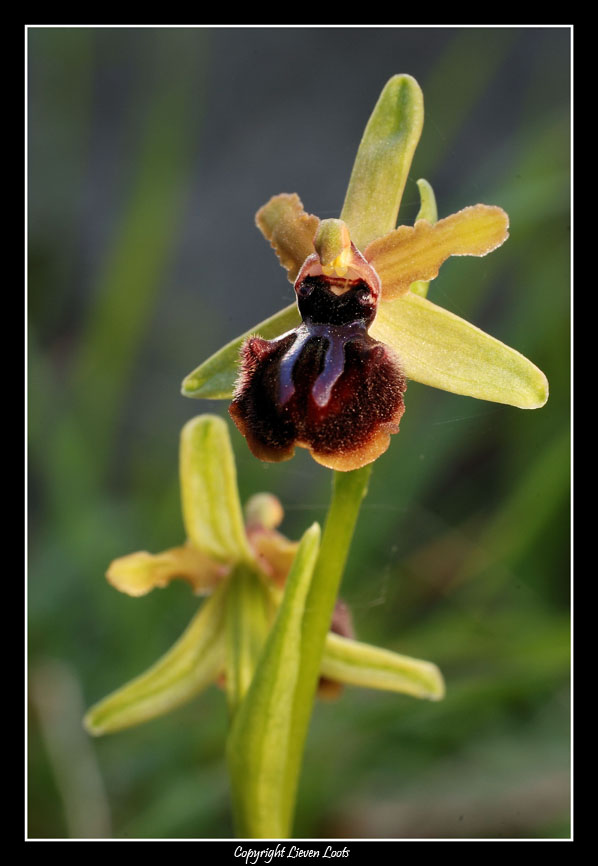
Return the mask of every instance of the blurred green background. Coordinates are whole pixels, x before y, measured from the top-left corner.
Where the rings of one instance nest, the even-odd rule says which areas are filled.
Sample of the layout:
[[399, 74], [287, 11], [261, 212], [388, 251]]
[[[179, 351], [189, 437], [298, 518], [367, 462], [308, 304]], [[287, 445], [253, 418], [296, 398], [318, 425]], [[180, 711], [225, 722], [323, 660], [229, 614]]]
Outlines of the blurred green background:
[[[453, 258], [431, 286], [429, 297], [520, 350], [547, 373], [552, 393], [546, 408], [532, 413], [409, 385], [401, 432], [376, 466], [342, 587], [361, 639], [438, 663], [447, 679], [447, 699], [436, 705], [397, 695], [348, 689], [339, 702], [317, 705], [308, 744], [296, 824], [296, 836], [406, 838], [557, 838], [569, 835], [569, 248], [570, 34], [568, 28], [138, 29], [61, 28], [28, 30], [29, 250], [29, 682], [29, 837], [218, 838], [232, 835], [223, 751], [228, 723], [224, 695], [215, 688], [162, 720], [91, 742], [79, 722], [84, 708], [150, 665], [178, 637], [199, 603], [182, 584], [134, 600], [117, 593], [102, 577], [111, 559], [140, 548], [155, 552], [182, 542], [177, 469], [179, 430], [187, 419], [206, 410], [226, 415], [226, 404], [186, 400], [178, 394], [181, 379], [219, 346], [292, 300], [292, 288], [253, 222], [255, 212], [273, 193], [297, 191], [309, 212], [337, 217], [361, 133], [384, 82], [394, 73], [411, 73], [423, 87], [427, 117], [399, 218], [411, 223], [418, 209], [416, 178], [427, 177], [436, 191], [440, 217], [477, 202], [503, 206], [510, 215], [511, 237], [505, 246], [485, 259]], [[329, 473], [301, 451], [292, 462], [268, 466], [255, 460], [231, 424], [242, 496], [269, 489], [285, 503], [284, 533], [295, 539], [312, 520], [323, 520], [329, 495]]]

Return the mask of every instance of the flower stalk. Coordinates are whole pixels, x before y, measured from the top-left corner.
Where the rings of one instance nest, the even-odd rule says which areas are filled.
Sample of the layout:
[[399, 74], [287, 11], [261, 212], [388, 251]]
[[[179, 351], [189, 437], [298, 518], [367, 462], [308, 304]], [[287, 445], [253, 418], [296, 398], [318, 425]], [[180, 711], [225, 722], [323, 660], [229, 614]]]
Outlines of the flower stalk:
[[346, 473], [337, 471], [333, 473], [332, 497], [324, 528], [321, 546], [307, 599], [305, 615], [302, 628], [302, 643], [303, 651], [294, 698], [293, 717], [293, 749], [290, 759], [289, 775], [293, 778], [293, 803], [296, 794], [305, 743], [311, 715], [326, 636], [328, 631], [361, 505], [366, 495], [372, 467], [368, 466]]
[[[367, 490], [371, 466], [346, 473], [334, 472], [332, 496], [318, 555], [319, 530], [315, 525], [306, 533], [287, 581], [284, 598], [247, 696], [235, 718], [227, 746], [237, 833], [252, 838], [285, 838], [291, 835], [293, 814], [306, 737], [321, 668], [325, 643], [360, 507]], [[306, 568], [302, 560], [312, 560], [312, 566]]]

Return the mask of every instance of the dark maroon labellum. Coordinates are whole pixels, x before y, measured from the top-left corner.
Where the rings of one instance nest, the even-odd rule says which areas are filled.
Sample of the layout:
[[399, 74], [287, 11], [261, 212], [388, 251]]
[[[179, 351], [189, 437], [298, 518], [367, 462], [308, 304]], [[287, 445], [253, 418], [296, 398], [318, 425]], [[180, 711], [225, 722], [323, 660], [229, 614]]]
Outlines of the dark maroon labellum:
[[298, 328], [270, 342], [256, 336], [248, 339], [242, 347], [240, 376], [229, 412], [255, 455], [262, 460], [275, 462], [292, 458], [296, 444], [309, 448], [317, 461], [332, 468], [349, 470], [370, 462], [386, 450], [389, 434], [395, 433], [404, 410], [403, 399], [406, 383], [394, 354], [384, 345], [369, 337], [368, 330], [375, 317], [377, 296], [363, 279], [350, 280], [318, 274], [302, 276], [300, 272], [295, 288], [303, 322]]

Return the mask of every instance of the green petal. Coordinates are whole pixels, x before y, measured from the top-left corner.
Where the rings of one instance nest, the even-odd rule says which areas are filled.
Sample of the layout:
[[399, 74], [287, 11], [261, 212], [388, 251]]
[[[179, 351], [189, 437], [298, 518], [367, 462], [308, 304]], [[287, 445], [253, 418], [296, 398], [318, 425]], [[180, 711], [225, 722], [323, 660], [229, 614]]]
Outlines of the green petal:
[[342, 637], [329, 632], [326, 642], [321, 671], [323, 676], [341, 683], [402, 693], [417, 697], [438, 700], [445, 696], [444, 682], [441, 673], [436, 665]]
[[302, 653], [301, 637], [306, 600], [319, 548], [320, 530], [315, 523], [304, 534], [286, 585], [283, 599], [247, 695], [236, 714], [227, 745], [227, 753], [239, 836], [246, 838], [285, 838], [289, 835], [296, 774], [289, 773], [289, 756], [296, 746], [292, 739], [294, 697]]
[[404, 296], [379, 305], [377, 317], [370, 331], [372, 337], [391, 346], [396, 352], [403, 370], [408, 378], [418, 382], [455, 393], [529, 409], [543, 407], [548, 397], [548, 383], [544, 374], [530, 361], [518, 352], [485, 333], [465, 320], [419, 296], [409, 293]]
[[355, 161], [341, 216], [349, 228], [352, 240], [359, 249], [363, 250], [373, 240], [395, 229], [401, 199], [415, 150], [421, 134], [424, 113], [422, 92], [416, 80], [408, 75], [396, 75], [385, 85], [366, 127]]
[[[419, 220], [424, 219], [432, 225], [436, 223], [438, 219], [437, 206], [433, 190], [429, 182], [424, 179], [420, 179], [417, 181], [420, 197], [420, 208], [416, 217], [415, 222]], [[417, 294], [423, 297], [427, 296], [430, 281], [419, 280], [412, 283], [409, 288], [412, 293]]]
[[224, 623], [223, 585], [205, 602], [177, 643], [155, 664], [147, 671], [105, 698], [90, 709], [84, 719], [85, 728], [93, 735], [109, 733], [141, 723], [164, 714], [195, 696], [213, 681], [223, 669], [225, 656]]
[[238, 372], [239, 354], [242, 343], [250, 336], [258, 335], [266, 339], [272, 339], [298, 326], [302, 322], [296, 304], [292, 304], [254, 327], [219, 350], [185, 378], [182, 384], [182, 395], [189, 397], [211, 399], [231, 399]]
[[415, 222], [421, 219], [425, 219], [431, 224], [437, 223], [438, 218], [437, 207], [434, 193], [431, 185], [426, 179], [418, 179], [417, 184], [420, 196], [420, 208], [416, 217]]
[[221, 418], [211, 415], [203, 415], [190, 420], [181, 431], [180, 454], [180, 476], [183, 518], [188, 538], [195, 547], [203, 553], [221, 562], [234, 563], [242, 561], [251, 562], [253, 558], [247, 542], [237, 486], [236, 469], [227, 426]]

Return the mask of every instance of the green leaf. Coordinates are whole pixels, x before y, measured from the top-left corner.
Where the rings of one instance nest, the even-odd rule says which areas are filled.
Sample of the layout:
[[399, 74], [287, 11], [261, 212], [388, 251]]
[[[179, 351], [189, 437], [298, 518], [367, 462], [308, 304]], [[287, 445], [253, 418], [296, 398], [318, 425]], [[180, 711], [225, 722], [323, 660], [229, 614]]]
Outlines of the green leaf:
[[352, 239], [358, 249], [363, 250], [373, 240], [393, 230], [396, 225], [400, 203], [414, 153], [420, 138], [424, 118], [423, 95], [417, 81], [409, 75], [395, 75], [385, 85], [367, 125], [359, 147], [340, 218], [348, 225]]
[[180, 476], [183, 518], [188, 538], [197, 549], [218, 561], [233, 563], [244, 561], [251, 563], [253, 558], [247, 542], [238, 491], [235, 462], [226, 423], [221, 418], [211, 415], [203, 415], [190, 420], [181, 431], [180, 456]]
[[292, 737], [294, 700], [302, 654], [302, 627], [305, 611], [305, 604], [319, 548], [320, 528], [314, 523], [305, 533], [288, 577], [282, 602], [246, 697], [237, 711], [227, 744], [227, 753], [238, 833], [241, 837], [260, 838], [284, 838], [289, 836], [296, 781], [292, 756], [297, 746]]
[[298, 326], [301, 320], [296, 304], [292, 304], [254, 327], [219, 350], [187, 376], [182, 383], [182, 395], [189, 397], [211, 399], [231, 399], [238, 373], [240, 347], [249, 336], [259, 335], [265, 339], [272, 339]]
[[522, 355], [463, 319], [419, 296], [408, 293], [404, 296], [379, 305], [376, 319], [370, 330], [371, 336], [396, 350], [402, 368], [407, 378], [434, 387], [455, 393], [529, 409], [538, 408], [544, 405], [548, 398], [548, 383], [544, 374], [530, 361]]
[[343, 637], [329, 632], [326, 642], [321, 671], [322, 675], [330, 679], [347, 684], [396, 692], [433, 700], [440, 700], [444, 695], [444, 682], [441, 674], [436, 665]]
[[[431, 224], [435, 224], [438, 219], [437, 206], [433, 190], [429, 182], [424, 179], [420, 179], [417, 181], [420, 197], [420, 207], [415, 222], [421, 219], [424, 219]], [[427, 296], [430, 281], [423, 280], [419, 280], [412, 283], [409, 288], [412, 293], [417, 294], [423, 297]]]
[[106, 734], [144, 722], [164, 714], [194, 697], [217, 678], [224, 668], [225, 654], [224, 629], [224, 594], [227, 587], [224, 583], [203, 605], [181, 637], [165, 655], [147, 671], [94, 705], [85, 716], [84, 724], [89, 733], [96, 735]]

